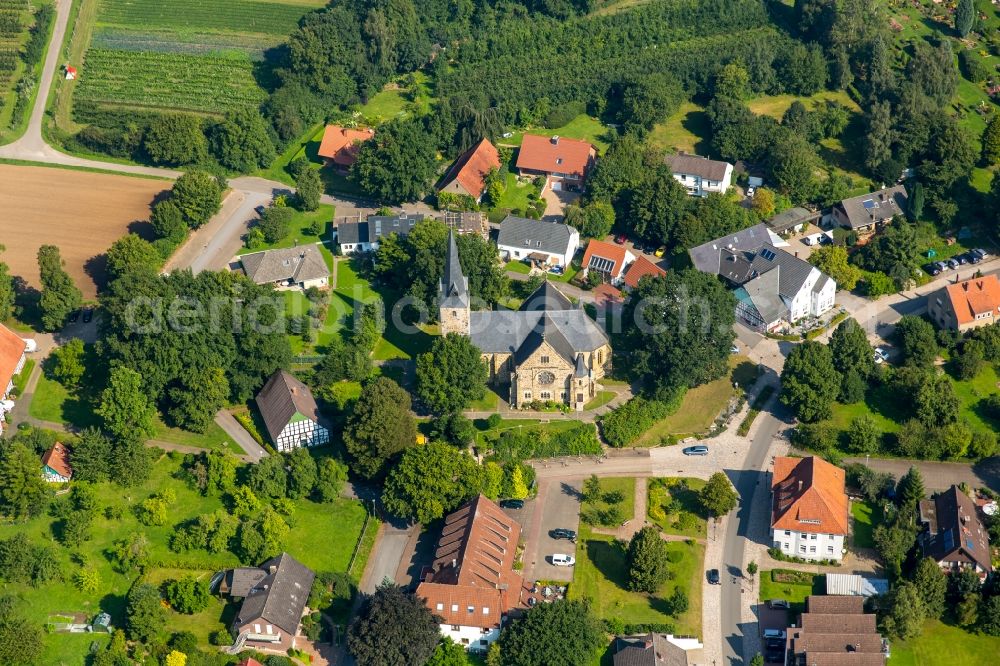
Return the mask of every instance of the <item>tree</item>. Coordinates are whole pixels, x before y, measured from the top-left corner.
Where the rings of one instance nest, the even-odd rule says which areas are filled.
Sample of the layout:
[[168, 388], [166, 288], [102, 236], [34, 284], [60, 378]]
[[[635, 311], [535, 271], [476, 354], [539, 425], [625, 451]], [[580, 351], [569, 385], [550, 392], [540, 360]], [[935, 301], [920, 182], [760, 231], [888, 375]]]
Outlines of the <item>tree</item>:
[[[16, 294], [14, 286], [14, 280], [10, 273], [9, 266], [0, 260], [0, 321], [6, 321], [14, 315]], [[0, 243], [0, 255], [7, 249]]]
[[186, 666], [187, 660], [187, 655], [183, 652], [177, 650], [173, 650], [165, 656], [164, 666]]
[[838, 287], [849, 291], [854, 289], [862, 276], [861, 269], [848, 262], [848, 255], [846, 247], [837, 245], [829, 245], [818, 248], [810, 256], [808, 261], [837, 282]]
[[953, 358], [953, 367], [957, 378], [961, 380], [970, 380], [978, 375], [985, 365], [985, 347], [982, 342], [975, 340], [967, 340], [962, 344], [961, 351], [957, 356]]
[[248, 476], [248, 487], [256, 496], [269, 499], [275, 499], [287, 497], [288, 472], [286, 468], [286, 460], [280, 456], [270, 456], [251, 467]]
[[279, 206], [273, 205], [266, 208], [260, 215], [260, 219], [258, 223], [258, 227], [262, 233], [265, 241], [270, 244], [275, 244], [286, 238], [289, 234], [291, 230], [291, 222], [295, 212], [292, 209], [285, 206]]
[[359, 666], [423, 666], [435, 652], [440, 639], [438, 620], [431, 612], [423, 600], [387, 581], [378, 587], [374, 593], [365, 599], [357, 615], [348, 628], [347, 635], [347, 647]]
[[207, 172], [199, 171], [187, 171], [176, 180], [171, 191], [170, 201], [178, 208], [184, 221], [192, 228], [197, 228], [209, 220], [219, 209], [221, 205], [221, 196], [224, 189], [224, 184]]
[[482, 471], [476, 460], [466, 452], [440, 442], [432, 442], [424, 446], [406, 448], [398, 462], [388, 473], [382, 499], [387, 510], [400, 517], [412, 517], [425, 524], [440, 518], [480, 492], [482, 485]]
[[771, 177], [779, 192], [787, 196], [794, 202], [810, 201], [816, 190], [814, 172], [819, 162], [814, 148], [804, 137], [786, 131], [773, 143], [768, 153], [768, 163]]
[[101, 577], [99, 572], [94, 566], [81, 566], [73, 575], [73, 582], [77, 589], [86, 594], [91, 594], [95, 592], [100, 588], [101, 582]]
[[21, 443], [13, 443], [4, 447], [0, 456], [0, 505], [7, 515], [17, 519], [29, 518], [45, 511], [48, 502], [49, 490], [39, 471], [38, 455]]
[[575, 600], [562, 600], [549, 604], [539, 604], [529, 609], [521, 620], [515, 622], [501, 634], [499, 641], [502, 666], [549, 666], [555, 664], [563, 666], [585, 666], [592, 662], [594, 653], [599, 646], [606, 644], [604, 629], [586, 602]]
[[986, 634], [993, 636], [1000, 636], [1000, 596], [994, 595], [984, 600], [981, 611], [979, 613], [979, 629]]
[[583, 206], [572, 204], [566, 210], [565, 222], [580, 231], [581, 236], [588, 238], [596, 238], [601, 239], [610, 234], [615, 222], [615, 212], [610, 203], [598, 200], [590, 202]]
[[132, 369], [125, 367], [116, 367], [111, 370], [108, 386], [103, 392], [97, 412], [102, 418], [106, 429], [114, 436], [122, 440], [143, 441], [154, 435], [154, 408], [143, 389], [141, 376]]
[[916, 510], [919, 501], [925, 498], [925, 487], [922, 480], [922, 476], [916, 467], [910, 467], [907, 473], [898, 482], [896, 491], [901, 512], [911, 513]]
[[891, 104], [887, 101], [881, 100], [872, 102], [865, 117], [866, 130], [863, 146], [866, 167], [872, 171], [892, 158], [892, 146], [895, 139], [895, 132]]
[[837, 326], [832, 335], [829, 344], [833, 365], [838, 372], [845, 374], [852, 370], [858, 373], [862, 378], [867, 378], [873, 373], [875, 368], [873, 352], [863, 328], [852, 318], [848, 318]]
[[631, 130], [642, 132], [650, 130], [653, 126], [673, 113], [685, 96], [684, 90], [677, 78], [669, 74], [653, 74], [640, 77], [625, 85], [621, 97], [621, 108], [619, 116], [627, 131]]
[[191, 575], [182, 578], [169, 581], [166, 586], [166, 598], [169, 604], [178, 612], [190, 615], [204, 610], [208, 605], [211, 599], [211, 594], [206, 583]]
[[863, 414], [852, 420], [847, 433], [847, 441], [849, 450], [854, 453], [861, 454], [871, 454], [879, 451], [882, 432], [874, 418], [867, 414]]
[[481, 357], [481, 352], [468, 336], [453, 333], [435, 339], [430, 351], [418, 356], [416, 363], [416, 394], [433, 411], [440, 414], [460, 411], [472, 401], [481, 399], [485, 394], [488, 371]]
[[623, 317], [625, 328], [622, 349], [631, 374], [642, 381], [648, 391], [661, 398], [669, 399], [680, 389], [699, 385], [721, 377], [728, 371], [729, 351], [734, 337], [735, 299], [715, 276], [691, 270], [669, 272], [666, 277], [642, 281], [626, 305]]
[[719, 517], [726, 515], [736, 507], [739, 497], [726, 475], [721, 472], [714, 472], [707, 483], [699, 492], [699, 502], [709, 515]]
[[136, 569], [143, 569], [148, 562], [150, 545], [148, 538], [142, 532], [130, 532], [127, 536], [114, 542], [111, 552], [112, 559], [115, 563], [118, 570], [124, 573]]
[[82, 294], [64, 268], [59, 249], [52, 245], [43, 245], [38, 249], [37, 257], [42, 288], [39, 306], [41, 310], [42, 323], [46, 330], [54, 331], [62, 327], [70, 313], [79, 308], [82, 301]]
[[841, 378], [833, 364], [833, 359], [829, 347], [814, 341], [806, 341], [791, 350], [785, 362], [781, 377], [782, 385], [781, 399], [783, 403], [793, 409], [800, 420], [807, 422], [813, 422], [828, 418], [831, 414], [831, 406], [840, 393]]
[[236, 537], [237, 546], [236, 551], [243, 562], [260, 562], [281, 553], [290, 528], [284, 519], [275, 511], [271, 507], [265, 506], [258, 512], [246, 519], [240, 524]]
[[465, 666], [469, 663], [467, 653], [464, 646], [457, 644], [447, 637], [442, 637], [435, 651], [425, 666]]
[[1000, 163], [1000, 114], [994, 113], [991, 117], [982, 137], [982, 159], [988, 165], [995, 165]]
[[202, 121], [199, 116], [188, 114], [158, 114], [146, 129], [143, 138], [143, 149], [154, 164], [176, 165], [197, 164], [205, 161], [208, 153], [208, 145], [202, 126]]
[[174, 386], [170, 387], [167, 392], [172, 404], [167, 411], [167, 416], [174, 425], [193, 432], [205, 433], [221, 408], [226, 406], [231, 390], [224, 370], [219, 367], [207, 367], [202, 369], [191, 368], [180, 376]]
[[632, 536], [626, 551], [626, 562], [628, 571], [627, 584], [628, 589], [653, 594], [657, 592], [669, 576], [669, 564], [666, 544], [661, 537], [657, 528], [650, 526], [645, 526]]
[[508, 498], [515, 499], [524, 499], [529, 495], [529, 490], [524, 479], [524, 473], [521, 464], [515, 464], [511, 470], [507, 486], [505, 489], [505, 494]]
[[916, 395], [910, 397], [914, 402], [917, 417], [926, 427], [944, 426], [957, 422], [962, 405], [960, 398], [955, 394], [954, 385], [949, 378], [943, 375], [936, 374], [929, 376], [925, 376]]
[[144, 239], [133, 233], [129, 233], [114, 242], [106, 253], [109, 278], [114, 279], [128, 272], [139, 270], [154, 271], [158, 270], [161, 261], [161, 257], [154, 246]]
[[761, 187], [756, 190], [752, 201], [751, 206], [754, 211], [762, 220], [770, 217], [776, 212], [776, 201], [774, 192], [767, 188]]
[[16, 666], [32, 666], [37, 663], [43, 649], [41, 628], [20, 615], [16, 607], [16, 599], [11, 596], [0, 597], [0, 663]]
[[136, 583], [127, 594], [126, 601], [126, 631], [129, 639], [147, 643], [152, 642], [166, 626], [166, 614], [161, 602], [160, 593], [154, 585], [147, 583]]
[[285, 456], [288, 467], [288, 489], [287, 496], [292, 499], [307, 498], [312, 492], [318, 477], [318, 466], [307, 448], [298, 448]]
[[302, 170], [296, 179], [296, 192], [298, 204], [301, 209], [307, 211], [313, 211], [318, 209], [323, 191], [324, 187], [320, 174], [318, 170], [310, 167]]
[[933, 558], [925, 557], [920, 560], [913, 574], [913, 583], [921, 595], [927, 615], [934, 618], [940, 618], [946, 609], [947, 577]]
[[915, 637], [920, 633], [926, 614], [923, 600], [920, 593], [912, 583], [904, 582], [891, 591], [886, 601], [888, 606], [882, 619], [883, 631], [893, 637], [903, 640]]
[[973, 0], [959, 0], [955, 10], [955, 15], [954, 22], [955, 28], [959, 35], [964, 38], [971, 32], [976, 20], [976, 10], [974, 6]]
[[154, 204], [150, 218], [150, 223], [154, 232], [158, 238], [174, 240], [179, 243], [185, 236], [188, 230], [188, 224], [176, 202], [168, 198]]
[[473, 299], [479, 299], [491, 305], [496, 303], [508, 295], [510, 281], [500, 259], [497, 245], [477, 234], [462, 234], [457, 237], [456, 242], [462, 271], [469, 281], [469, 291]]
[[326, 503], [331, 502], [338, 498], [348, 478], [348, 470], [346, 465], [339, 460], [328, 457], [320, 458], [317, 468], [317, 479], [313, 490], [313, 494], [316, 501]]
[[76, 388], [82, 379], [86, 369], [84, 361], [85, 349], [82, 339], [72, 338], [63, 345], [54, 349], [50, 355], [51, 370], [52, 376], [64, 386], [70, 388]]
[[345, 427], [343, 438], [347, 450], [351, 457], [354, 471], [368, 480], [380, 475], [386, 462], [415, 442], [416, 426], [410, 410], [411, 404], [409, 394], [391, 379], [379, 376], [366, 384]]
[[268, 166], [275, 159], [275, 149], [267, 130], [266, 122], [256, 109], [248, 108], [230, 112], [223, 121], [213, 128], [212, 137], [212, 150], [219, 162], [227, 168], [244, 173]]
[[733, 61], [723, 66], [716, 74], [714, 82], [714, 93], [716, 97], [727, 97], [738, 100], [745, 100], [750, 94], [750, 80], [748, 72], [742, 62]]
[[356, 161], [351, 170], [351, 177], [365, 192], [383, 202], [393, 204], [420, 199], [429, 188], [435, 172], [435, 154], [430, 135], [425, 132], [419, 120], [413, 119], [393, 120], [381, 126], [373, 138], [361, 144]]

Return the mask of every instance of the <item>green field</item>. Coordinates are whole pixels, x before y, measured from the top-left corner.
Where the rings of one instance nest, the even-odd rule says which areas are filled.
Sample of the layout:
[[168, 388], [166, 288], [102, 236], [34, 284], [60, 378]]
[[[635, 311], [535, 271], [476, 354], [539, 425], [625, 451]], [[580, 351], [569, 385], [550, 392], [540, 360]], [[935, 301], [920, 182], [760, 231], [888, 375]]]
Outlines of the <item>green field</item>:
[[924, 625], [921, 635], [911, 640], [903, 642], [893, 642], [891, 646], [891, 656], [888, 662], [889, 666], [976, 666], [995, 663], [1000, 652], [1000, 638], [984, 634], [968, 632], [958, 627], [946, 625], [936, 620], [929, 620]]
[[214, 0], [210, 2], [200, 2], [189, 0], [100, 0], [99, 24], [103, 25], [182, 32], [195, 31], [269, 34], [284, 37], [294, 29], [302, 15], [308, 11], [324, 4], [313, 0], [282, 0], [275, 2], [252, 0]]
[[636, 479], [632, 477], [606, 477], [600, 479], [601, 497], [593, 500], [585, 501], [583, 505], [583, 513], [589, 514], [594, 513], [599, 513], [608, 509], [611, 505], [604, 501], [604, 496], [609, 493], [616, 492], [621, 494], [623, 498], [621, 502], [617, 503], [623, 521], [628, 522], [634, 520], [634, 504]]
[[647, 142], [655, 148], [662, 150], [684, 151], [699, 154], [707, 154], [707, 148], [706, 141], [710, 134], [709, 121], [707, 115], [702, 107], [692, 102], [684, 102], [677, 111], [662, 122], [654, 126], [647, 138]]
[[[19, 83], [31, 76], [36, 76], [42, 64], [38, 63], [29, 71], [22, 55], [22, 49], [29, 39], [30, 29], [35, 23], [34, 14], [41, 6], [51, 4], [52, 0], [33, 1], [25, 0], [0, 0], [0, 143], [16, 137], [23, 129], [31, 104], [35, 98], [34, 88], [27, 98], [18, 105], [18, 95], [17, 90]], [[19, 112], [15, 118], [15, 106]]]

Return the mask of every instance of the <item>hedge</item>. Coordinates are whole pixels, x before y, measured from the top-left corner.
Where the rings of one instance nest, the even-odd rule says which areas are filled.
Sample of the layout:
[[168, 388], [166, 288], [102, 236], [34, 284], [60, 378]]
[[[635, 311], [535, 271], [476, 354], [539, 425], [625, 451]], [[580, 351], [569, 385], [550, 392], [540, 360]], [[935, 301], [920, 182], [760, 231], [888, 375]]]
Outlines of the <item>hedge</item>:
[[679, 392], [677, 397], [667, 402], [647, 400], [641, 397], [635, 397], [603, 416], [600, 421], [604, 439], [611, 446], [617, 448], [625, 447], [635, 441], [658, 421], [664, 419], [675, 411], [679, 406], [683, 393]]
[[581, 423], [568, 430], [555, 432], [543, 427], [527, 427], [503, 431], [494, 447], [495, 457], [503, 462], [520, 461], [531, 459], [574, 455], [597, 454], [601, 452], [601, 447], [593, 424]]

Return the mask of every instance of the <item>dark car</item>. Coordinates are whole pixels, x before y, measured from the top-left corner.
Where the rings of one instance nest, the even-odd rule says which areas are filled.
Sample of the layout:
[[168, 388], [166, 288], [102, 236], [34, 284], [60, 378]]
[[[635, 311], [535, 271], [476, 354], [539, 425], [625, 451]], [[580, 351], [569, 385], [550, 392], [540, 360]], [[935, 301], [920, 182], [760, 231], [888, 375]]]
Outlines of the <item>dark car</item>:
[[789, 601], [782, 599], [772, 599], [767, 602], [769, 608], [774, 609], [789, 609]]
[[963, 254], [969, 264], [977, 264], [981, 262], [982, 258], [978, 255], [970, 251]]
[[764, 653], [765, 661], [769, 663], [785, 663], [785, 640], [769, 638], [764, 640]]
[[627, 240], [627, 238], [626, 234], [621, 233], [623, 234], [618, 234], [614, 239], [615, 243], [619, 244], [620, 245], [624, 244]]
[[707, 573], [707, 579], [710, 584], [716, 585], [720, 585], [720, 575], [718, 569], [710, 569]]
[[524, 506], [524, 501], [519, 499], [505, 499], [507, 500], [502, 500], [499, 504], [502, 508], [513, 509], [522, 509]]
[[955, 259], [960, 265], [964, 265], [968, 263], [968, 257], [964, 254], [960, 254], [956, 256], [955, 255]]
[[550, 537], [554, 539], [567, 539], [572, 541], [575, 540], [577, 535], [575, 531], [563, 528], [557, 528], [550, 531]]
[[924, 271], [930, 275], [935, 276], [941, 272], [939, 266], [935, 263], [929, 263], [924, 266]]
[[67, 320], [70, 323], [76, 323], [80, 316], [80, 310], [74, 310], [68, 315]]
[[82, 319], [83, 323], [90, 323], [93, 317], [93, 312], [94, 314], [93, 308], [87, 308], [83, 310]]

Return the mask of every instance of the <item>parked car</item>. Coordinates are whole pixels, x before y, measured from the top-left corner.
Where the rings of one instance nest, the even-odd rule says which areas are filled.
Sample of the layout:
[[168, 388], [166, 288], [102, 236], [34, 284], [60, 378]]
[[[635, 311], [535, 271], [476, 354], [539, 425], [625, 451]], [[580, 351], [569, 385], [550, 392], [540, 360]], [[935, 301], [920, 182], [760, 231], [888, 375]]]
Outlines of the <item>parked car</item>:
[[575, 531], [563, 528], [557, 528], [550, 531], [550, 537], [554, 539], [567, 539], [572, 541], [575, 540], [577, 535]]
[[499, 504], [502, 508], [513, 509], [522, 509], [524, 506], [524, 500], [516, 499], [507, 499], [499, 502]]
[[982, 258], [970, 251], [963, 254], [962, 256], [966, 259], [967, 263], [973, 264], [977, 264], [981, 262]]
[[880, 346], [876, 346], [874, 350], [875, 355], [880, 357], [884, 360], [888, 360], [889, 355], [887, 350]]
[[754, 196], [756, 192], [756, 188], [753, 186], [749, 186], [746, 192], [747, 197], [752, 199]]
[[38, 351], [38, 346], [36, 340], [29, 338], [24, 338], [23, 340], [25, 344], [25, 353], [32, 353]]
[[783, 640], [786, 638], [786, 634], [784, 630], [774, 629], [765, 629], [762, 636], [766, 639], [778, 639]]
[[571, 566], [575, 564], [575, 559], [573, 556], [566, 554], [552, 554], [551, 557], [551, 563], [556, 566]]
[[93, 317], [94, 312], [93, 308], [84, 308], [82, 315], [82, 319], [83, 323], [90, 323]]
[[624, 244], [627, 240], [627, 238], [626, 234], [622, 233], [615, 236], [614, 241], [615, 243], [620, 245]]
[[687, 447], [682, 450], [683, 455], [694, 456], [703, 456], [708, 454], [709, 450], [707, 446], [703, 445], [697, 445], [693, 446]]
[[665, 255], [666, 251], [666, 247], [661, 245], [661, 246], [656, 249], [654, 253], [654, 257], [661, 258]]
[[981, 260], [986, 258], [989, 254], [984, 250], [980, 248], [972, 249], [971, 253], [979, 257]]
[[948, 263], [943, 261], [940, 261], [935, 264], [938, 268], [940, 273], [941, 272], [952, 269], [951, 268], [951, 267]]
[[774, 609], [789, 609], [789, 601], [782, 599], [772, 599], [767, 602], [769, 608]]
[[937, 263], [929, 263], [924, 266], [923, 270], [930, 275], [935, 276], [940, 274], [941, 270]]
[[960, 265], [956, 259], [952, 258], [947, 261], [948, 266], [952, 269], [957, 269]]
[[718, 569], [710, 569], [707, 573], [707, 579], [710, 584], [716, 585], [720, 585], [720, 575]]
[[784, 639], [768, 638], [764, 642], [764, 657], [766, 662], [771, 663], [784, 663], [786, 646]]
[[561, 275], [565, 272], [562, 266], [553, 266], [548, 269], [549, 273], [557, 275]]
[[68, 323], [76, 323], [78, 320], [81, 314], [79, 310], [74, 310], [68, 315], [67, 319]]
[[962, 254], [957, 255], [953, 258], [960, 264], [958, 265], [964, 265], [968, 263], [968, 259], [965, 255], [964, 253]]
[[730, 352], [733, 354], [738, 354], [740, 350], [739, 349], [738, 345], [734, 344], [731, 347]]

